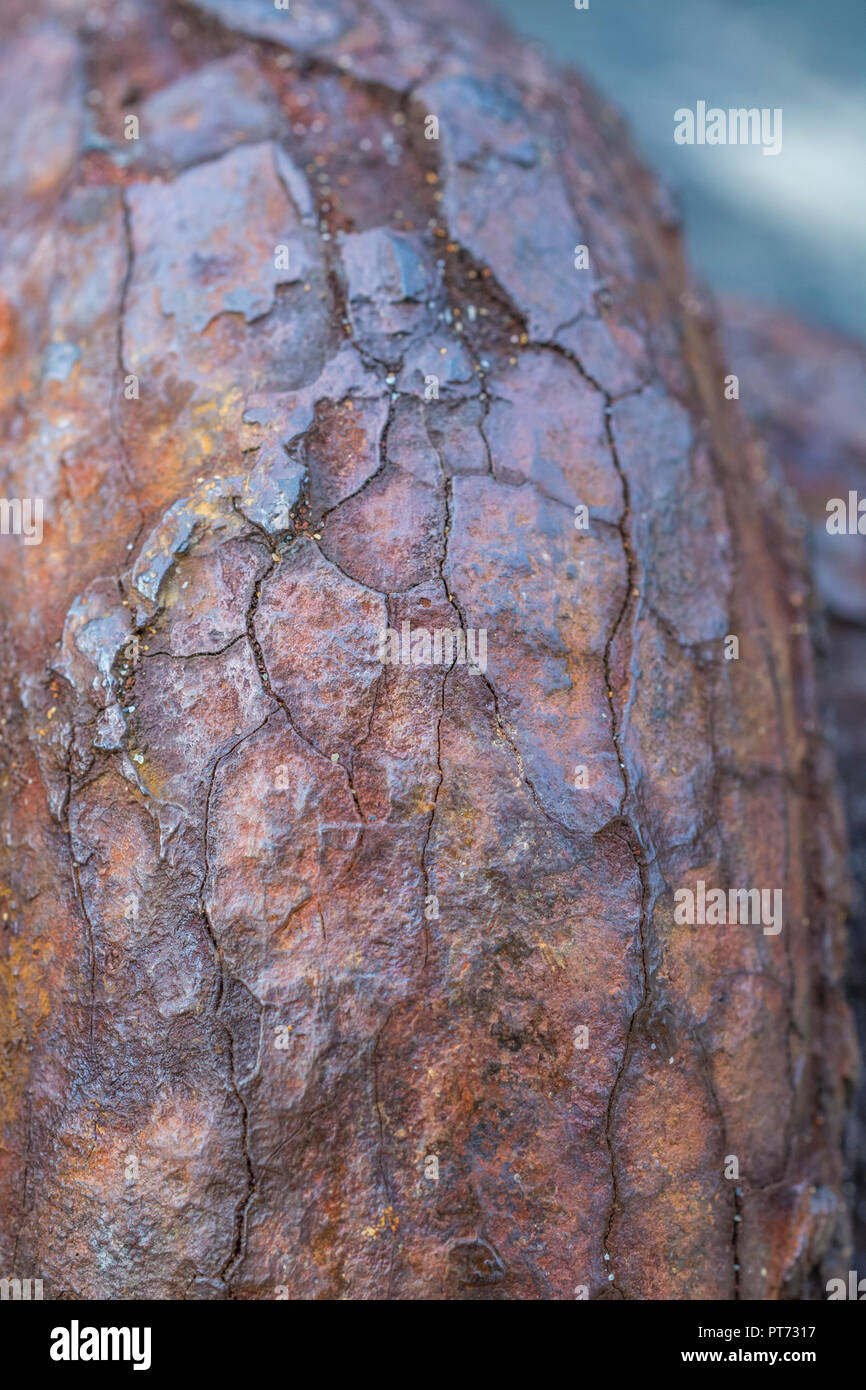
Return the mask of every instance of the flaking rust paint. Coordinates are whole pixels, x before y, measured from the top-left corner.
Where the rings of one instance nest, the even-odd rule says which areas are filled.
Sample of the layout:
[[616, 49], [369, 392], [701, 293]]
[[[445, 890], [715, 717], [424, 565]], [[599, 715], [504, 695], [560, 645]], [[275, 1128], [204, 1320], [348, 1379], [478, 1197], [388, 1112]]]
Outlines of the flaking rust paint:
[[[5, 593], [3, 880], [16, 907], [3, 933], [2, 1261], [42, 1276], [51, 1297], [511, 1299], [761, 1297], [808, 1294], [846, 1241], [839, 1141], [852, 1054], [840, 989], [844, 880], [839, 812], [815, 718], [811, 648], [799, 619], [808, 585], [771, 476], [728, 402], [710, 317], [691, 288], [665, 197], [635, 161], [615, 112], [511, 39], [475, 7], [336, 3], [277, 12], [263, 0], [79, 7], [44, 0], [26, 31], [9, 7], [3, 93], [14, 112], [22, 73], [41, 72], [33, 98], [46, 115], [4, 166], [11, 225], [0, 287], [5, 492], [47, 499], [43, 545], [0, 548]], [[676, 926], [672, 889], [699, 877], [785, 888], [784, 934]], [[488, 669], [381, 666], [378, 630], [487, 628]], [[130, 102], [143, 112], [140, 148], [121, 138]], [[742, 660], [722, 661], [726, 633], [741, 636]], [[592, 271], [573, 270], [577, 244], [590, 246]], [[48, 343], [61, 344], [60, 369], [43, 373]], [[590, 504], [590, 532], [574, 529], [576, 504]], [[729, 1153], [740, 1157], [740, 1182], [723, 1177]], [[440, 141], [423, 139], [428, 114], [440, 119]], [[275, 246], [289, 246], [289, 270], [275, 270]]]

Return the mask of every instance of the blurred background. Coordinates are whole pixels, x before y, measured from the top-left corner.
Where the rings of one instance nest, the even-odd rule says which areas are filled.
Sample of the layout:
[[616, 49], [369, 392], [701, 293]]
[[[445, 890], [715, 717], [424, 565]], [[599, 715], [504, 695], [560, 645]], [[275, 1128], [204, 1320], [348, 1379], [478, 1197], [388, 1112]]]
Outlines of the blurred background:
[[[866, 339], [866, 0], [597, 0], [590, 0], [590, 10], [575, 11], [573, 0], [493, 0], [518, 31], [538, 41], [561, 62], [576, 66], [627, 115], [637, 147], [673, 190], [683, 215], [692, 264], [715, 291], [733, 292]], [[678, 146], [673, 143], [674, 109], [694, 106], [699, 99], [721, 107], [783, 108], [783, 150], [779, 157], [765, 157], [759, 148]]]

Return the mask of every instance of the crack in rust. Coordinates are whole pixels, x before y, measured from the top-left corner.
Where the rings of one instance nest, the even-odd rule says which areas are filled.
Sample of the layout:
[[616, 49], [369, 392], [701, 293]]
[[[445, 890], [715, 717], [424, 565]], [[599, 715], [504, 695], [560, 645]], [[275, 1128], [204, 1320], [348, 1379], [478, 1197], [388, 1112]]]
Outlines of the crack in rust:
[[120, 292], [116, 334], [116, 368], [119, 378], [112, 396], [111, 408], [112, 424], [120, 452], [120, 462], [129, 497], [136, 500], [136, 506], [143, 528], [144, 520], [143, 510], [137, 499], [137, 490], [132, 473], [129, 455], [126, 445], [124, 433], [119, 423], [118, 411], [122, 397], [123, 384], [128, 373], [124, 362], [124, 334], [127, 302], [134, 269], [134, 249], [129, 208], [125, 193], [121, 191], [121, 209], [126, 257], [126, 266]]
[[235, 1213], [235, 1226], [231, 1248], [218, 1274], [225, 1283], [232, 1297], [231, 1276], [244, 1251], [248, 1210], [256, 1192], [256, 1180], [249, 1143], [249, 1122], [248, 1109], [240, 1089], [236, 1072], [234, 1052], [234, 1039], [228, 1023], [219, 1018], [219, 1014], [225, 991], [225, 966], [221, 944], [216, 934], [205, 899], [205, 889], [210, 875], [209, 852], [208, 844], [210, 807], [215, 779], [220, 765], [244, 743], [265, 727], [271, 716], [271, 711], [257, 726], [242, 736], [228, 749], [216, 758], [211, 773], [204, 808], [203, 839], [203, 874], [198, 893], [199, 908], [212, 949], [216, 975], [212, 1008], [215, 1021], [223, 1028], [227, 1046], [230, 1085], [240, 1110], [242, 1135], [242, 1151], [247, 1178], [247, 1187]]
[[[644, 858], [646, 841], [635, 820], [626, 816], [625, 809], [632, 796], [624, 749], [621, 745], [624, 731], [615, 699], [612, 669], [613, 646], [635, 598], [640, 598], [637, 580], [637, 560], [630, 532], [631, 496], [629, 481], [619, 459], [611, 424], [612, 400], [602, 391], [605, 401], [604, 419], [607, 441], [613, 465], [620, 480], [623, 503], [619, 526], [626, 563], [626, 584], [622, 603], [606, 642], [603, 660], [605, 687], [611, 722], [611, 736], [624, 787], [618, 814], [626, 834], [622, 837], [636, 861], [640, 885], [638, 935], [642, 977], [642, 997], [629, 1022], [622, 1058], [608, 1098], [605, 1120], [605, 1142], [609, 1153], [611, 1173], [611, 1201], [602, 1241], [605, 1266], [612, 1263], [610, 1244], [620, 1198], [619, 1180], [614, 1150], [614, 1129], [616, 1105], [634, 1052], [635, 1036], [640, 1025], [651, 1013], [650, 974], [647, 939], [649, 920], [650, 887], [648, 869]], [[610, 1272], [607, 1279], [616, 1291], [626, 1297], [617, 1284], [615, 1273]], [[626, 712], [631, 701], [631, 654], [629, 654], [629, 693], [625, 702]], [[635, 603], [633, 625], [637, 623], [639, 605]]]

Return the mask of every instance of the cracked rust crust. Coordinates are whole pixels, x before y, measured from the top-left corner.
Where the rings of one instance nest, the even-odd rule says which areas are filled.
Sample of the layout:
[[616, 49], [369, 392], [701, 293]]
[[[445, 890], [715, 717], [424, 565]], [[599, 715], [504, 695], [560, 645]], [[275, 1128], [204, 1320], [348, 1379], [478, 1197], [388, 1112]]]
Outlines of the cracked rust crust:
[[[4, 676], [0, 1130], [1, 1264], [58, 1297], [503, 1299], [799, 1297], [814, 1292], [845, 1247], [839, 1144], [853, 1055], [840, 985], [845, 890], [839, 812], [817, 724], [801, 555], [772, 477], [729, 401], [711, 319], [690, 285], [667, 200], [635, 159], [616, 113], [465, 3], [294, 2], [288, 15], [262, 0], [11, 4], [4, 11], [2, 195], [8, 212], [0, 290], [0, 383], [4, 495], [46, 499], [44, 543], [3, 538]], [[672, 893], [696, 881], [784, 889], [784, 931], [678, 926]], [[379, 631], [487, 629], [487, 667], [382, 665]], [[141, 114], [140, 141], [122, 139], [129, 111]], [[722, 659], [727, 634], [740, 636], [740, 661]], [[592, 269], [574, 270], [575, 247], [586, 244]]]

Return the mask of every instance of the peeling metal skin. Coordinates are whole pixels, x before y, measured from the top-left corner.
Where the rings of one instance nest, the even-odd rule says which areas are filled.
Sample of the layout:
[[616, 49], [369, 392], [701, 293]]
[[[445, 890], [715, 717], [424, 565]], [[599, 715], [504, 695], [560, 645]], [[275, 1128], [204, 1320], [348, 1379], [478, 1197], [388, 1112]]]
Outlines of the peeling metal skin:
[[[773, 478], [729, 401], [711, 320], [691, 288], [665, 198], [634, 158], [615, 113], [465, 3], [271, 3], [261, 0], [110, 4], [12, 0], [4, 10], [2, 194], [7, 208], [0, 282], [3, 495], [46, 499], [43, 543], [0, 538], [4, 617], [0, 1009], [0, 1265], [41, 1277], [49, 1298], [269, 1299], [714, 1299], [808, 1297], [845, 1254], [840, 1145], [854, 1052], [843, 998], [844, 840], [828, 759], [817, 732], [811, 646], [800, 617], [809, 586]], [[784, 931], [676, 925], [672, 894], [696, 881], [784, 889]], [[382, 664], [379, 636], [410, 629], [487, 630], [487, 663]], [[127, 113], [141, 113], [140, 141], [123, 139]], [[741, 660], [724, 661], [726, 635], [740, 636]], [[577, 245], [589, 246], [591, 270], [574, 269]]]

